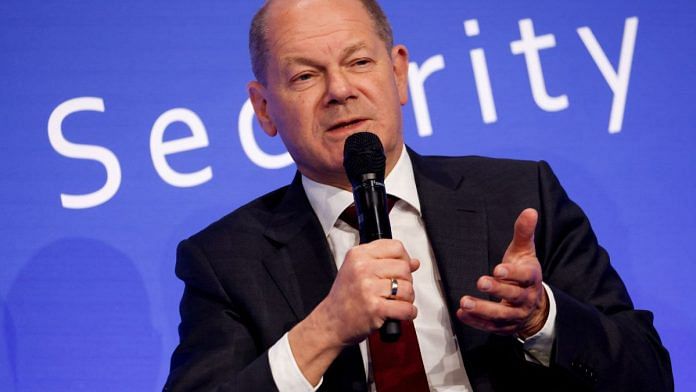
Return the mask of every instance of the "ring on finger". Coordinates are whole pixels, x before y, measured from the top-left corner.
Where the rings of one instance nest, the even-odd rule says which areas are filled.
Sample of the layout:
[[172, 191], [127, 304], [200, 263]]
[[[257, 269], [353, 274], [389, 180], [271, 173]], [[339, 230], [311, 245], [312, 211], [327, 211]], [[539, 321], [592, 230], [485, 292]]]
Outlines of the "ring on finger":
[[396, 296], [398, 291], [398, 282], [396, 278], [392, 278], [391, 281], [390, 294], [388, 298], [391, 299], [395, 299]]

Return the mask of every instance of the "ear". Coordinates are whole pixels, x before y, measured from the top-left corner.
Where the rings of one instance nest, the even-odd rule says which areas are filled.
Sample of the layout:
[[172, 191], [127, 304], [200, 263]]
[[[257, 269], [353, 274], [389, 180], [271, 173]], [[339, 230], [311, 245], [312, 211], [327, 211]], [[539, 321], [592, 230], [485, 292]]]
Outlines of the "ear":
[[266, 88], [258, 81], [252, 81], [247, 85], [248, 93], [256, 115], [256, 117], [260, 125], [266, 134], [272, 137], [277, 136], [277, 130], [268, 112], [267, 96], [268, 92]]
[[391, 53], [393, 68], [401, 105], [405, 105], [408, 101], [408, 80], [409, 58], [407, 48], [403, 45], [395, 45], [392, 49]]

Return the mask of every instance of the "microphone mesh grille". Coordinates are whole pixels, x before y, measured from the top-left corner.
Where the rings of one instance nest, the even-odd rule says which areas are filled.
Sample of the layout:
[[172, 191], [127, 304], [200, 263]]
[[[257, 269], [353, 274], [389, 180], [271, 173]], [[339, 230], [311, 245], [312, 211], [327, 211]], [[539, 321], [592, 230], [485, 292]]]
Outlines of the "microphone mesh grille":
[[358, 132], [348, 137], [345, 142], [344, 147], [344, 167], [350, 182], [354, 185], [361, 183], [361, 178], [364, 174], [371, 173], [375, 174], [379, 181], [384, 181], [386, 159], [382, 145], [377, 135], [369, 132]]

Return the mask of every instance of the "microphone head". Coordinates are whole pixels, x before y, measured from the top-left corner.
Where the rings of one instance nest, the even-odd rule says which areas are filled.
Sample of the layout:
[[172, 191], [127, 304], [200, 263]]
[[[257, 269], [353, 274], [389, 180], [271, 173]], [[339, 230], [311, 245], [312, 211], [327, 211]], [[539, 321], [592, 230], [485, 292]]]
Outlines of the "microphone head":
[[386, 159], [382, 144], [377, 135], [369, 132], [358, 132], [348, 137], [345, 142], [344, 147], [344, 159], [343, 163], [349, 180], [354, 187], [362, 183], [363, 176], [367, 174], [373, 174], [376, 181], [384, 182]]

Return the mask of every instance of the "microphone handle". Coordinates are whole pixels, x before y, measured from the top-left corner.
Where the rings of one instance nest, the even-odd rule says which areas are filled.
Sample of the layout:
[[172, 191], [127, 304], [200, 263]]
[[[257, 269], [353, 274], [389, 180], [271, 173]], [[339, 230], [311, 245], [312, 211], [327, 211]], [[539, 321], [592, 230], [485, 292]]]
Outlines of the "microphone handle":
[[[391, 228], [388, 213], [386, 190], [384, 184], [374, 179], [364, 179], [360, 186], [353, 189], [355, 203], [358, 215], [358, 221], [361, 244], [370, 242], [379, 239], [392, 239]], [[398, 340], [401, 334], [400, 321], [388, 318], [380, 329], [380, 337], [383, 342], [394, 342]]]

